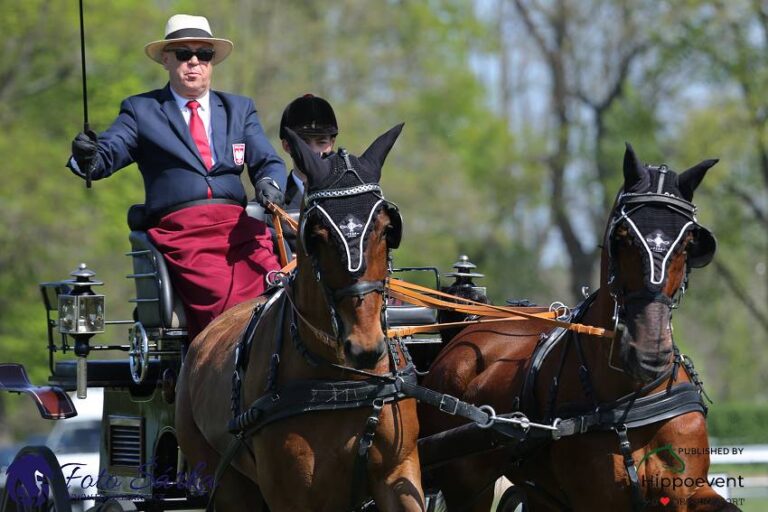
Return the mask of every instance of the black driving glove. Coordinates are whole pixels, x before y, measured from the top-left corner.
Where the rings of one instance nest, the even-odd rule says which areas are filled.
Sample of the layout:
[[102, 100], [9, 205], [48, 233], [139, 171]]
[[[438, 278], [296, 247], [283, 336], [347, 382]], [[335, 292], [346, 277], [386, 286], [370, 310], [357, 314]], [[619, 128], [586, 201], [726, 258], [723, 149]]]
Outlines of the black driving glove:
[[271, 178], [263, 178], [255, 183], [255, 199], [260, 205], [266, 208], [268, 202], [274, 203], [278, 206], [282, 207], [284, 202], [284, 194], [280, 189], [277, 183]]
[[78, 133], [72, 142], [72, 155], [77, 163], [81, 172], [85, 172], [90, 166], [98, 151], [97, 134], [91, 130], [86, 130], [88, 131]]

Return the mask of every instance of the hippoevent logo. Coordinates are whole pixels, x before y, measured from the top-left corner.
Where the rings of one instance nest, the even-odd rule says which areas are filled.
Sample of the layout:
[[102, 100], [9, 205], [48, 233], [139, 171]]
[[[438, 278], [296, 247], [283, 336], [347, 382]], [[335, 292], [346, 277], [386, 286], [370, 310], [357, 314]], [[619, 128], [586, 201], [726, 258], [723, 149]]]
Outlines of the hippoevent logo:
[[685, 488], [695, 489], [707, 485], [714, 487], [726, 487], [733, 488], [737, 487], [744, 488], [743, 476], [731, 477], [718, 476], [714, 477], [670, 477], [655, 475], [643, 475], [641, 479], [643, 486], [661, 489], [669, 489], [673, 491], [678, 489]]
[[[637, 466], [639, 466], [652, 455], [655, 455], [665, 462], [664, 469], [676, 474], [682, 474], [685, 470], [686, 466], [684, 461], [676, 452], [671, 444], [667, 444], [650, 451], [643, 456], [638, 463]], [[659, 456], [667, 453], [670, 454], [666, 457], [672, 459], [675, 463], [672, 465], [667, 465], [665, 458]]]
[[49, 492], [49, 483], [52, 473], [52, 469], [44, 457], [33, 453], [27, 453], [16, 458], [8, 468], [6, 472], [7, 476], [6, 487], [11, 500], [25, 509], [44, 506], [48, 500]]
[[[677, 447], [667, 444], [650, 451], [643, 456], [638, 463], [638, 468], [645, 461], [652, 457], [658, 458], [662, 463], [662, 468], [673, 475], [663, 474], [656, 475], [646, 474], [641, 477], [641, 485], [647, 489], [654, 489], [662, 493], [661, 497], [644, 503], [649, 507], [674, 508], [680, 506], [690, 507], [717, 504], [722, 503], [721, 498], [697, 498], [676, 496], [676, 492], [681, 489], [693, 490], [706, 485], [718, 489], [744, 487], [743, 476], [729, 476], [719, 475], [703, 477], [686, 477], [682, 476], [686, 469], [684, 457], [688, 458], [700, 456], [719, 455], [742, 455], [745, 449], [736, 447], [724, 447], [708, 448], [694, 447], [690, 448], [682, 447]], [[740, 506], [744, 503], [744, 498], [738, 497], [729, 497], [724, 501]]]

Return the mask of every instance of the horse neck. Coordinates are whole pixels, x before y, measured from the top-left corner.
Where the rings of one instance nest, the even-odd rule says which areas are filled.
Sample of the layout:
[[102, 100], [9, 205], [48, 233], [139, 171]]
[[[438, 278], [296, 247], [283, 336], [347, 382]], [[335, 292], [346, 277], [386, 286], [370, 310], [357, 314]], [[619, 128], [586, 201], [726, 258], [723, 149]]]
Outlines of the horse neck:
[[[614, 351], [612, 365], [616, 366], [618, 346], [618, 340], [614, 340], [600, 337], [582, 336], [580, 341], [583, 349], [585, 361], [591, 375], [593, 386], [600, 402], [610, 401], [635, 390], [638, 386], [629, 375], [612, 367], [610, 362], [612, 343]], [[615, 327], [614, 322], [615, 302], [611, 294], [608, 282], [608, 263], [607, 252], [604, 248], [601, 260], [600, 287], [594, 300], [590, 305], [580, 322], [584, 324], [602, 328], [613, 331]]]

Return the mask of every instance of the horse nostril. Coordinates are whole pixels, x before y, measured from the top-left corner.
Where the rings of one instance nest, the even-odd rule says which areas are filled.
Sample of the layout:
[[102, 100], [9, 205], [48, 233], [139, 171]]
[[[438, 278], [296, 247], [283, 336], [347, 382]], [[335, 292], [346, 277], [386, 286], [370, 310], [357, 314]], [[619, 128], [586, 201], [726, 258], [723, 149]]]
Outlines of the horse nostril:
[[386, 346], [382, 339], [374, 348], [370, 349], [363, 348], [348, 339], [344, 343], [344, 352], [347, 359], [353, 367], [360, 369], [369, 369], [374, 367], [384, 354]]

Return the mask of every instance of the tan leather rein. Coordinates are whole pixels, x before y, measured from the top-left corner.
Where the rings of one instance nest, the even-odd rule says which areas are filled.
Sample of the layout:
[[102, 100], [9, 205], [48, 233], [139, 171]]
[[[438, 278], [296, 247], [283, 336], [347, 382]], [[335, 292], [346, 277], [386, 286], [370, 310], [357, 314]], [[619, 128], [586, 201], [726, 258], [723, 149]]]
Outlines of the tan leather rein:
[[[449, 294], [395, 278], [388, 278], [388, 294], [392, 297], [416, 306], [447, 310], [466, 314], [493, 318], [481, 318], [473, 320], [416, 326], [407, 326], [387, 329], [387, 337], [404, 336], [470, 325], [525, 320], [536, 320], [555, 327], [559, 327], [582, 334], [608, 338], [614, 338], [614, 332], [606, 329], [557, 319], [559, 315], [557, 311], [550, 311], [534, 313], [526, 312], [525, 308], [487, 304]], [[267, 209], [279, 218], [274, 224], [278, 240], [278, 247], [282, 268], [281, 273], [290, 273], [296, 267], [296, 257], [288, 262], [284, 244], [282, 221], [298, 233], [298, 223], [285, 211], [273, 203], [268, 203]]]

